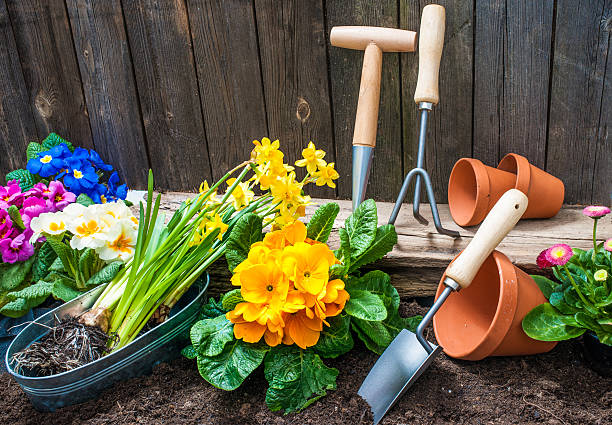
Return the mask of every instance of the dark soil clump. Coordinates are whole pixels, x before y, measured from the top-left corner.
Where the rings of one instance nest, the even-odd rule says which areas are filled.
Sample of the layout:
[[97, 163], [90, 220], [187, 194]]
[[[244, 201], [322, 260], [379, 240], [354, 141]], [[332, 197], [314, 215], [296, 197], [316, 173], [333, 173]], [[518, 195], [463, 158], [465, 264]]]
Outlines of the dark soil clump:
[[[457, 361], [441, 354], [383, 420], [382, 424], [612, 424], [612, 379], [600, 377], [585, 365], [580, 340], [561, 343], [549, 353], [535, 356], [491, 358], [478, 362]], [[15, 424], [122, 424], [126, 423], [239, 425], [246, 424], [369, 424], [373, 421], [368, 405], [357, 394], [358, 388], [378, 357], [357, 343], [353, 352], [334, 360], [325, 360], [326, 364], [339, 369], [338, 388], [300, 413], [287, 415], [269, 412], [264, 403], [266, 382], [262, 372], [254, 373], [237, 391], [227, 392], [213, 388], [200, 377], [194, 361], [180, 359], [156, 367], [152, 375], [120, 383], [104, 393], [96, 400], [62, 409], [54, 413], [44, 414], [35, 411], [19, 387], [8, 374], [0, 375], [0, 385], [3, 403], [0, 423]], [[402, 315], [423, 314], [425, 310], [416, 304], [401, 303]], [[427, 338], [433, 342], [433, 331]]]

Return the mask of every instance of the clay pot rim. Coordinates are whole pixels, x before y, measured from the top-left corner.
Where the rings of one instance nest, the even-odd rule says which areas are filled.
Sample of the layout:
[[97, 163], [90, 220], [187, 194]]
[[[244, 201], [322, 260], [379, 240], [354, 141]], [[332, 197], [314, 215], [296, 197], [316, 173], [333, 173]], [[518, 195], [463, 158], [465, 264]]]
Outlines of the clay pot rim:
[[498, 169], [512, 173], [517, 176], [515, 186], [515, 188], [528, 195], [531, 177], [531, 166], [526, 157], [513, 153], [509, 153], [502, 158], [497, 167]]
[[[502, 253], [495, 250], [491, 254], [497, 266], [499, 281], [499, 296], [495, 313], [487, 330], [477, 343], [461, 351], [452, 351], [444, 347], [445, 352], [450, 356], [454, 358], [466, 360], [480, 360], [490, 355], [500, 346], [511, 327], [517, 307], [518, 299], [518, 278], [515, 267], [509, 259]], [[441, 280], [436, 295], [437, 299], [444, 287], [443, 281], [446, 276], [445, 273]], [[434, 331], [437, 341], [441, 343], [436, 325], [436, 318], [434, 315]]]
[[[479, 223], [483, 221], [487, 214], [488, 204], [489, 201], [488, 196], [481, 196], [482, 193], [488, 194], [490, 190], [490, 184], [486, 167], [480, 160], [473, 158], [461, 158], [455, 164], [451, 173], [451, 182], [454, 169], [461, 164], [466, 163], [470, 166], [475, 176], [476, 186], [476, 191], [475, 200], [472, 211], [467, 220], [459, 222], [453, 217], [459, 226], [466, 226], [470, 223]], [[451, 186], [450, 183], [448, 187], [449, 196], [450, 198]]]

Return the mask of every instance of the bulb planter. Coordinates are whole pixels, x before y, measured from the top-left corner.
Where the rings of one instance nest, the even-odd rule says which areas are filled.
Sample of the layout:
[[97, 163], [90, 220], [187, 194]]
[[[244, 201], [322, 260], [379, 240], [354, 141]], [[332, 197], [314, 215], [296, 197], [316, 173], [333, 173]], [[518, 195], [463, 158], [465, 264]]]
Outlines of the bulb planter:
[[206, 297], [209, 280], [208, 275], [203, 286], [194, 285], [184, 294], [171, 311], [167, 320], [141, 335], [124, 347], [88, 364], [63, 373], [42, 377], [32, 377], [23, 375], [15, 370], [10, 360], [14, 354], [24, 349], [44, 336], [55, 323], [55, 317], [61, 319], [78, 315], [90, 308], [107, 285], [102, 285], [55, 309], [40, 317], [23, 329], [10, 345], [5, 358], [6, 368], [19, 384], [30, 400], [36, 410], [47, 412], [95, 398], [105, 389], [120, 381], [151, 373], [154, 366], [178, 356], [182, 348], [188, 344], [190, 327], [197, 320]]
[[[526, 355], [547, 352], [555, 346], [556, 342], [537, 341], [527, 336], [522, 329], [522, 319], [534, 307], [547, 301], [533, 279], [517, 267], [513, 265], [505, 255], [498, 251], [493, 251], [480, 268], [470, 286], [450, 295], [435, 316], [433, 322], [436, 339], [444, 349], [445, 353], [454, 358], [465, 360], [480, 360], [490, 356]], [[446, 276], [442, 276], [436, 296], [441, 294], [445, 286], [443, 282]]]
[[487, 166], [477, 159], [467, 158], [460, 159], [454, 166], [449, 179], [448, 194], [449, 209], [454, 220], [459, 226], [473, 226], [482, 222], [488, 213], [503, 194], [508, 190], [514, 188], [526, 194], [529, 200], [528, 208], [521, 218], [551, 218], [561, 209], [564, 198], [564, 186], [562, 181], [529, 163], [527, 159], [521, 155], [510, 153], [501, 160], [497, 168]]

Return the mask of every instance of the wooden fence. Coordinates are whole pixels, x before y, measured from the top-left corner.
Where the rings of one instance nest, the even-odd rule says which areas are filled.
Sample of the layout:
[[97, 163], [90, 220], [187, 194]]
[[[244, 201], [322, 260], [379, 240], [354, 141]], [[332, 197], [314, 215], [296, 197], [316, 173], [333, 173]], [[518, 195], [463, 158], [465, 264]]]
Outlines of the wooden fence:
[[[280, 140], [290, 160], [295, 160], [310, 139], [328, 152], [326, 160], [335, 161], [341, 176], [337, 190], [315, 190], [317, 196], [350, 198], [351, 141], [363, 53], [329, 46], [329, 30], [336, 25], [374, 25], [417, 30], [424, 1], [412, 0], [0, 0], [0, 172], [23, 165], [25, 145], [54, 131], [83, 147], [93, 148], [122, 171], [130, 186], [142, 188], [148, 167], [153, 167], [158, 187], [175, 190], [194, 190], [202, 179], [215, 178], [247, 157], [253, 139], [267, 135]], [[518, 152], [566, 182], [566, 203], [609, 202], [612, 185], [612, 149], [609, 130], [612, 125], [612, 63], [609, 59], [612, 12], [612, 0], [439, 0], [446, 8], [446, 33], [440, 80], [441, 101], [433, 113], [428, 131], [427, 165], [440, 202], [445, 201], [449, 172], [458, 157], [473, 156], [492, 166], [507, 152]], [[417, 71], [416, 53], [385, 53], [384, 57], [378, 140], [368, 194], [382, 200], [395, 199], [405, 173], [416, 164], [417, 112], [413, 100]]]

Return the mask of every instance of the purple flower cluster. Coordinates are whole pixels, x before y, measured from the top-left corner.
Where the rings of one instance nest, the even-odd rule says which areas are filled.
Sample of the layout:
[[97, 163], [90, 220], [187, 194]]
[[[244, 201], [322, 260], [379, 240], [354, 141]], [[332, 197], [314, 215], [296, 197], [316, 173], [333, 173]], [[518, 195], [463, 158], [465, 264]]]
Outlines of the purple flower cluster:
[[34, 248], [30, 241], [32, 234], [30, 223], [32, 219], [43, 213], [61, 211], [69, 204], [76, 201], [76, 194], [66, 191], [62, 183], [58, 181], [51, 181], [48, 186], [43, 183], [38, 183], [31, 189], [25, 192], [22, 191], [16, 180], [12, 180], [5, 186], [0, 186], [0, 251], [3, 263], [14, 263], [18, 261], [25, 261], [33, 255]]

